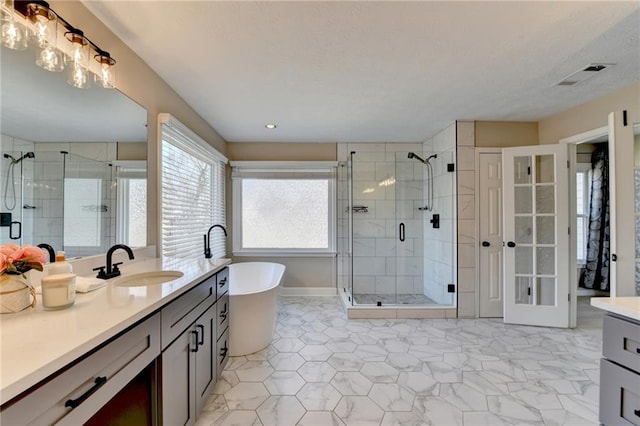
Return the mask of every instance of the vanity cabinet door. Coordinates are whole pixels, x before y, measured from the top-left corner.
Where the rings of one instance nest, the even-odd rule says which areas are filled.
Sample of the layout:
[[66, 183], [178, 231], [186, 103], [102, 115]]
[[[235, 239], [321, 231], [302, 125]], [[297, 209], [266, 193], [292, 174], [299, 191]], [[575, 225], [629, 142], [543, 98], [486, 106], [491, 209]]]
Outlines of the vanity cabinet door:
[[197, 343], [197, 337], [195, 331], [190, 328], [182, 333], [162, 354], [162, 424], [169, 425], [192, 425], [195, 421], [195, 376], [196, 372], [195, 365], [195, 350]]
[[196, 413], [200, 413], [206, 402], [216, 380], [216, 364], [215, 355], [216, 331], [216, 325], [215, 314], [217, 311], [215, 303], [195, 322], [195, 328], [198, 335], [198, 350], [195, 354], [195, 364], [196, 408]]

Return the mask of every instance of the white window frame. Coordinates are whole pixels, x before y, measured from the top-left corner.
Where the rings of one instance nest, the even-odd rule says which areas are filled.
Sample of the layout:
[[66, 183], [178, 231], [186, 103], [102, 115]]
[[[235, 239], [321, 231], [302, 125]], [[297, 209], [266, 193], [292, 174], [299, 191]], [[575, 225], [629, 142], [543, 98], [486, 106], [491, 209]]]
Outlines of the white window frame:
[[[585, 173], [586, 178], [583, 190], [584, 214], [578, 214], [576, 209], [576, 232], [578, 231], [577, 226], [577, 219], [581, 216], [584, 220], [585, 226], [583, 232], [583, 240], [585, 243], [585, 254], [586, 252], [586, 248], [589, 224], [590, 200], [590, 190], [591, 186], [590, 182], [591, 174], [591, 163], [576, 163], [576, 173]], [[581, 258], [579, 247], [577, 247], [576, 254], [576, 259], [578, 267], [582, 267], [586, 265], [586, 258]], [[577, 178], [576, 180], [576, 186], [577, 184]]]
[[[158, 231], [159, 253], [164, 256], [169, 256], [189, 258], [204, 258], [204, 246], [203, 237], [212, 225], [218, 224], [226, 227], [226, 205], [225, 196], [226, 186], [225, 171], [228, 159], [195, 133], [170, 114], [162, 113], [158, 115], [159, 129], [159, 153], [158, 157], [159, 171], [159, 221]], [[165, 207], [163, 195], [163, 149], [165, 138], [168, 144], [201, 162], [209, 165], [211, 174], [211, 198], [210, 215], [205, 222], [184, 221], [184, 217], [180, 218], [180, 222], [186, 224], [180, 229], [172, 229], [167, 231], [163, 229], [165, 221], [163, 214]], [[210, 238], [210, 247], [213, 258], [226, 257], [226, 236], [221, 232], [212, 232]], [[166, 247], [167, 243], [164, 237], [165, 231], [170, 232], [174, 246]], [[180, 199], [178, 204], [185, 201]]]
[[[129, 183], [131, 179], [147, 180], [147, 166], [146, 161], [126, 160], [119, 160], [111, 162], [116, 168], [117, 196], [116, 229], [117, 241], [135, 247], [128, 240], [130, 226], [129, 213], [130, 198], [129, 189]], [[148, 237], [145, 235], [145, 246]], [[148, 215], [148, 204], [147, 206], [147, 217]]]
[[[232, 189], [233, 199], [232, 206], [233, 228], [233, 256], [272, 257], [334, 257], [336, 253], [336, 174], [337, 162], [325, 161], [234, 161], [230, 163], [232, 167]], [[276, 179], [274, 178], [293, 180], [298, 179], [302, 180], [311, 179], [326, 179], [328, 183], [328, 248], [243, 248], [242, 243], [242, 179]]]

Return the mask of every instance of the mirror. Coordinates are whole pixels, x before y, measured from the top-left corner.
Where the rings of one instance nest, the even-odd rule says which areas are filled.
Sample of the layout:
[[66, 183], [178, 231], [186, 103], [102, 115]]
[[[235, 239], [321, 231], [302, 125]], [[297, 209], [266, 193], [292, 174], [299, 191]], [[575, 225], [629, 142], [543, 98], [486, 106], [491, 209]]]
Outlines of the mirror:
[[31, 47], [25, 51], [13, 51], [2, 46], [0, 120], [0, 243], [30, 244], [49, 243], [56, 250], [65, 250], [67, 257], [85, 256], [104, 252], [115, 243], [124, 243], [135, 247], [146, 245], [146, 110], [118, 91], [95, 86], [85, 90], [73, 88], [67, 84], [66, 72], [55, 73], [44, 70], [35, 65], [35, 49]]

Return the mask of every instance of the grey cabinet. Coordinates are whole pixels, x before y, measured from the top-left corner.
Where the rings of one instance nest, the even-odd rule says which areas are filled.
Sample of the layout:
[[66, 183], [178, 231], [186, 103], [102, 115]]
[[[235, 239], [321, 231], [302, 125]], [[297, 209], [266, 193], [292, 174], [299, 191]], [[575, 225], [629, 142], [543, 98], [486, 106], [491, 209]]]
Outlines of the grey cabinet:
[[168, 425], [192, 425], [204, 406], [217, 379], [227, 361], [228, 319], [229, 300], [228, 295], [228, 269], [225, 268], [168, 305], [161, 310], [163, 327], [162, 334], [162, 365], [161, 369], [162, 423]]
[[206, 402], [216, 378], [216, 362], [214, 350], [215, 328], [214, 313], [216, 305], [212, 305], [173, 342], [162, 354], [162, 423], [168, 425], [188, 425], [193, 423]]
[[600, 399], [599, 418], [601, 423], [607, 426], [628, 425], [640, 426], [640, 322], [608, 314], [604, 319], [603, 326], [603, 356], [600, 373]]
[[23, 397], [3, 408], [0, 414], [0, 424], [7, 425], [33, 424], [42, 425], [54, 424], [65, 425], [76, 425], [85, 423], [100, 409], [104, 406], [139, 373], [155, 360], [160, 353], [160, 315], [156, 313], [113, 338], [91, 353], [71, 364], [31, 390]]

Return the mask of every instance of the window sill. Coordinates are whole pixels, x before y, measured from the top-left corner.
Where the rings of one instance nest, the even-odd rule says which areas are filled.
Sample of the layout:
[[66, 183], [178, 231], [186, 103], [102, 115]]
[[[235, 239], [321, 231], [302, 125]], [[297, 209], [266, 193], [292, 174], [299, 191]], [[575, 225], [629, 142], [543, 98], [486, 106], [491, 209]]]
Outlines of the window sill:
[[314, 258], [323, 257], [335, 257], [337, 253], [333, 252], [311, 252], [297, 251], [294, 250], [290, 251], [234, 251], [233, 254], [234, 257], [316, 257]]

